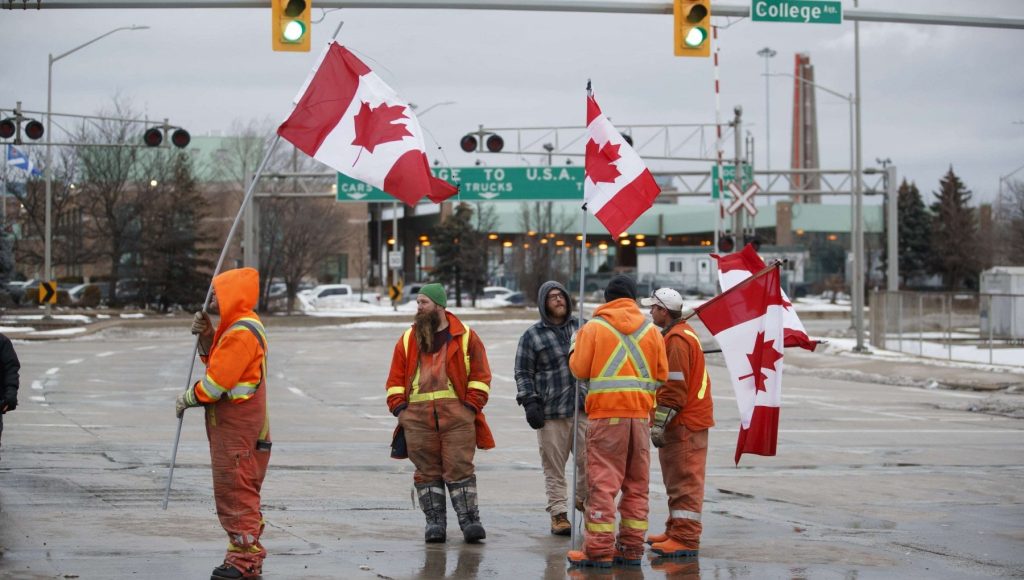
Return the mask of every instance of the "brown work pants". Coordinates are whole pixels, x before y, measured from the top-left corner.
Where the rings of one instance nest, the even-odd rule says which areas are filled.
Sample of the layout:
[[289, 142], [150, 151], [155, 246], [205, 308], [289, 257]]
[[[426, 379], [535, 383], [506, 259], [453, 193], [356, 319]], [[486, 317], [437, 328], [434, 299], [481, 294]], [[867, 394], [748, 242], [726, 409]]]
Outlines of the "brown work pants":
[[[587, 438], [587, 470], [589, 489], [586, 511], [586, 536], [583, 549], [589, 558], [599, 558], [615, 556], [617, 543], [623, 555], [629, 559], [640, 559], [644, 554], [643, 540], [648, 527], [650, 454], [650, 428], [648, 419], [611, 418], [597, 419], [591, 418], [588, 425]], [[617, 537], [615, 533], [616, 509], [615, 496], [622, 492], [617, 508], [621, 517]]]
[[[547, 497], [547, 510], [551, 515], [568, 514], [566, 464], [573, 448], [573, 417], [546, 419], [543, 427], [536, 431], [540, 455], [545, 481], [545, 489]], [[574, 458], [577, 472], [576, 483], [576, 500], [584, 500], [587, 494], [586, 459], [586, 443], [587, 417], [581, 414], [578, 419], [576, 442], [578, 449]]]
[[[257, 450], [257, 441], [266, 421], [266, 388], [262, 383], [253, 398], [241, 403], [232, 403], [226, 397], [214, 404], [206, 406], [207, 419], [206, 424], [210, 447], [214, 496], [218, 518], [229, 539], [225, 562], [237, 568], [247, 575], [261, 574], [263, 561], [268, 554], [259, 540], [265, 526], [260, 508], [260, 493], [270, 459], [270, 450]], [[269, 442], [270, 436], [268, 431], [263, 439]]]
[[411, 403], [399, 416], [399, 424], [404, 428], [409, 458], [415, 466], [414, 482], [420, 484], [443, 481], [451, 483], [464, 480], [474, 474], [474, 459], [476, 447], [475, 413], [455, 397], [417, 403]]
[[680, 423], [674, 422], [665, 429], [665, 445], [659, 449], [659, 458], [669, 505], [669, 517], [666, 523], [666, 533], [668, 537], [683, 544], [690, 549], [698, 549], [702, 530], [702, 512], [708, 439], [708, 430], [691, 431]]

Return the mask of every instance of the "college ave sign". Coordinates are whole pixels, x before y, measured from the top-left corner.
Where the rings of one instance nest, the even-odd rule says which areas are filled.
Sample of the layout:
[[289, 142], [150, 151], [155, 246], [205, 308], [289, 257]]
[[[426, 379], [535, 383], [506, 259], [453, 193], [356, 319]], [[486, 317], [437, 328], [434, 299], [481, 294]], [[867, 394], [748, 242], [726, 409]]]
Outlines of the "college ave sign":
[[842, 22], [841, 2], [829, 0], [752, 0], [751, 11], [751, 17], [752, 21], [839, 24]]

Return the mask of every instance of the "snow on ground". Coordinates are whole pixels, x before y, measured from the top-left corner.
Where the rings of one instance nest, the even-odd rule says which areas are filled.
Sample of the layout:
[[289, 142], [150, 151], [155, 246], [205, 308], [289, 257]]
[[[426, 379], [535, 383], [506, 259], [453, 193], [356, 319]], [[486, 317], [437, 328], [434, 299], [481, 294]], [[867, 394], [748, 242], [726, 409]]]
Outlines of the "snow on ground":
[[[953, 345], [953, 360], [948, 359], [948, 346], [935, 343], [903, 340], [904, 352], [879, 349], [869, 346], [869, 354], [852, 354], [857, 342], [852, 338], [830, 338], [826, 338], [825, 352], [842, 356], [852, 356], [874, 358], [888, 361], [917, 363], [926, 362], [931, 365], [1020, 374], [1024, 374], [1024, 347], [993, 349], [992, 354], [992, 364], [989, 364], [989, 351], [985, 346], [980, 347], [971, 345]], [[891, 339], [888, 344], [894, 348], [897, 342]], [[924, 357], [915, 355], [920, 349], [924, 352]]]
[[20, 333], [31, 332], [35, 330], [33, 327], [9, 326], [0, 326], [0, 333], [8, 334], [13, 333]]
[[[75, 322], [87, 324], [93, 321], [89, 316], [76, 314], [54, 314], [51, 319], [57, 320], [61, 320], [69, 322]], [[44, 320], [44, 314], [32, 315], [6, 315], [1, 318], [5, 321], [26, 320]]]
[[87, 329], [83, 327], [74, 327], [72, 328], [68, 328], [40, 331], [36, 331], [29, 333], [30, 336], [35, 337], [46, 337], [65, 336], [69, 336], [84, 333]]

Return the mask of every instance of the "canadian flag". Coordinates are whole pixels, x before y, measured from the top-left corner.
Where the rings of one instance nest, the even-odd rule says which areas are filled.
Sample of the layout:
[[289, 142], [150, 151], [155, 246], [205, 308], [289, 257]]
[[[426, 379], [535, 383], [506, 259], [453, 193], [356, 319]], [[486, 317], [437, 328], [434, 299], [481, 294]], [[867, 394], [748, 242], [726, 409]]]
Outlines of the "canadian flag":
[[293, 112], [278, 129], [278, 134], [308, 155], [344, 174], [372, 185], [410, 205], [414, 205], [425, 195], [437, 203], [457, 193], [457, 188], [431, 174], [419, 123], [409, 106], [367, 66], [346, 48], [333, 41], [326, 47], [296, 98]]
[[[712, 254], [710, 255], [718, 261], [719, 281], [723, 292], [727, 291], [749, 277], [765, 268], [766, 264], [751, 245], [747, 244], [741, 251], [723, 256]], [[783, 319], [785, 335], [784, 344], [787, 347], [800, 347], [813, 352], [820, 341], [811, 340], [784, 290], [780, 290], [782, 296], [784, 311]]]
[[779, 269], [777, 265], [734, 286], [729, 290], [696, 308], [695, 312], [715, 338], [721, 348], [736, 396], [741, 423], [735, 455], [737, 465], [743, 452], [772, 457], [776, 454], [783, 362], [784, 325], [783, 320], [785, 309], [781, 290]]
[[587, 95], [587, 138], [585, 160], [584, 198], [588, 208], [615, 238], [625, 231], [652, 205], [661, 190], [639, 156], [604, 115], [593, 96]]

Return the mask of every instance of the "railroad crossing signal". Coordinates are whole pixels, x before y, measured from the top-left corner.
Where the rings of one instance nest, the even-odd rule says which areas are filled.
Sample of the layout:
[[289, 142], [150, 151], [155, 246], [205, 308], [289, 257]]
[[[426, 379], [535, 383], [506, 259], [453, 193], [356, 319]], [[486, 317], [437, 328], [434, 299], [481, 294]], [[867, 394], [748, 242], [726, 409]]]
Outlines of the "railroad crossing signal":
[[756, 216], [758, 211], [753, 202], [753, 198], [760, 188], [756, 183], [752, 183], [746, 190], [742, 190], [734, 181], [728, 185], [728, 188], [735, 198], [726, 209], [729, 214], [733, 214], [742, 207], [752, 216]]
[[56, 304], [57, 301], [56, 282], [41, 282], [39, 286], [38, 295], [40, 304]]

